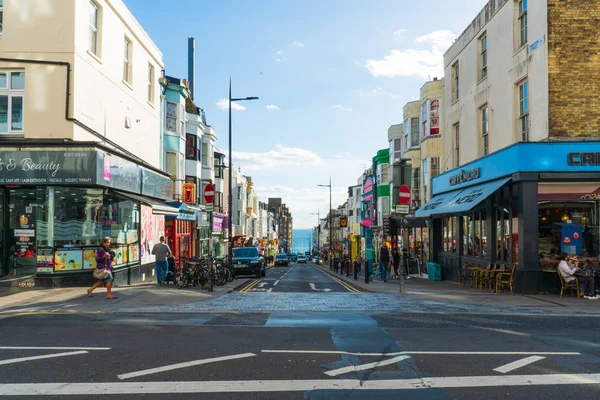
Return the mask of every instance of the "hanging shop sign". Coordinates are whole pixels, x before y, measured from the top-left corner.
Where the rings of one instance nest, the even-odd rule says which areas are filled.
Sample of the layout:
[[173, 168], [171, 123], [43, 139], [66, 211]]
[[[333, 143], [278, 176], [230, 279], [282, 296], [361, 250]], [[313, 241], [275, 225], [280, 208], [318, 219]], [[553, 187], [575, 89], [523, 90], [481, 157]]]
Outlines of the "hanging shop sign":
[[194, 183], [183, 183], [182, 186], [182, 198], [183, 198], [182, 202], [185, 203], [191, 204], [195, 203], [196, 195], [196, 187]]
[[463, 170], [459, 173], [455, 175], [449, 177], [449, 182], [450, 186], [458, 185], [459, 184], [470, 181], [480, 178], [480, 168], [479, 167], [469, 170]]

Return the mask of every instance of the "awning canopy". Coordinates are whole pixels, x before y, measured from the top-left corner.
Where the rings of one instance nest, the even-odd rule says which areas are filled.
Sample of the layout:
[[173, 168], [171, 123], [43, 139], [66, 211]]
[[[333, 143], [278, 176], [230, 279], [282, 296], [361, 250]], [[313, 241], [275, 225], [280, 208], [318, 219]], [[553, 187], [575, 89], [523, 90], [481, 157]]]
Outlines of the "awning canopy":
[[512, 178], [506, 178], [493, 181], [463, 189], [441, 194], [435, 196], [426, 204], [415, 212], [415, 217], [428, 217], [432, 215], [447, 214], [452, 214], [466, 212], [472, 209], [478, 205], [493, 193], [507, 183]]
[[153, 214], [159, 215], [172, 216], [177, 216], [179, 212], [179, 209], [168, 205], [164, 203], [159, 200], [152, 199], [147, 197], [135, 194], [113, 190], [117, 194], [126, 198], [130, 198], [131, 199], [152, 207]]
[[197, 221], [198, 217], [198, 213], [203, 209], [189, 204], [178, 202], [171, 202], [167, 205], [177, 208], [178, 212], [174, 217], [184, 220]]

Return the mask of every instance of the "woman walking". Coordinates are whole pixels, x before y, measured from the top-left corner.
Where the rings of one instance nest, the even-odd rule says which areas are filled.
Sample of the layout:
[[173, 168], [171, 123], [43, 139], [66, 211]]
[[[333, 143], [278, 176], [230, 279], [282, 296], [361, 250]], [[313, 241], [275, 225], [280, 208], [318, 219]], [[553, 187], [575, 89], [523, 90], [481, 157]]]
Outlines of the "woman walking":
[[102, 240], [99, 247], [96, 252], [96, 263], [97, 261], [96, 269], [92, 275], [98, 280], [92, 287], [87, 290], [88, 297], [92, 297], [92, 292], [97, 288], [105, 284], [107, 291], [107, 299], [118, 299], [112, 295], [112, 286], [113, 280], [112, 267], [112, 263], [115, 253], [110, 248], [111, 238], [105, 236]]

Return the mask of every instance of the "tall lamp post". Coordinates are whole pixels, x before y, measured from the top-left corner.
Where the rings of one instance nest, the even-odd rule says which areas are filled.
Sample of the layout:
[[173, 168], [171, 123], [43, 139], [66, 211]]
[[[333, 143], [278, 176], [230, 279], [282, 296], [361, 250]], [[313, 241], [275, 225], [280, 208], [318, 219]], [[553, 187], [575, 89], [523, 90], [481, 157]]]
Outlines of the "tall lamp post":
[[330, 261], [330, 268], [332, 271], [333, 267], [333, 255], [332, 238], [333, 234], [332, 213], [332, 193], [331, 176], [328, 185], [318, 185], [316, 186], [323, 187], [328, 187], [329, 189], [330, 198], [329, 211], [329, 243], [330, 257], [329, 255]]
[[233, 271], [232, 264], [233, 253], [232, 250], [233, 245], [232, 218], [232, 205], [233, 201], [232, 192], [232, 177], [233, 173], [232, 166], [232, 102], [252, 100], [257, 100], [259, 97], [232, 98], [231, 78], [230, 77], [229, 88], [229, 155], [228, 153], [229, 163], [228, 190], [229, 190], [228, 197], [228, 224], [229, 236], [228, 257], [228, 261], [231, 271]]
[[317, 215], [318, 218], [317, 231], [316, 239], [317, 251], [320, 251], [320, 210], [316, 213], [311, 213], [311, 215]]

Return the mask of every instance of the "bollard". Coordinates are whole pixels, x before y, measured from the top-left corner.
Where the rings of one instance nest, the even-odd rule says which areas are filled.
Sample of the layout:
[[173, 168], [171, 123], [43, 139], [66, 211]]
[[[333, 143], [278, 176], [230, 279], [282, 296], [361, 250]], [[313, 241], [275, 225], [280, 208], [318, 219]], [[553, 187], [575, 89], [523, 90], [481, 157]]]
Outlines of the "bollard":
[[369, 261], [365, 261], [364, 264], [365, 283], [369, 284], [370, 279], [369, 274]]

